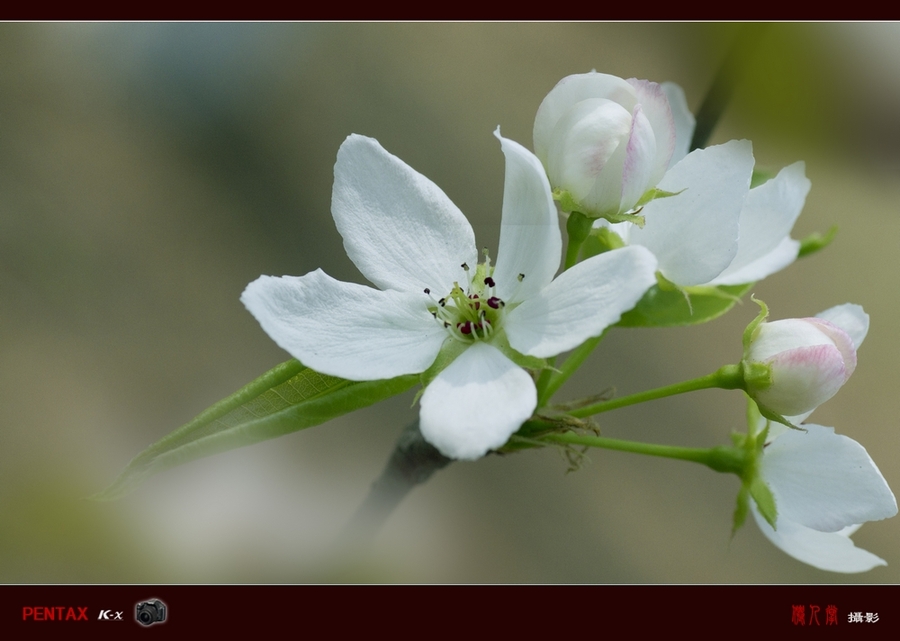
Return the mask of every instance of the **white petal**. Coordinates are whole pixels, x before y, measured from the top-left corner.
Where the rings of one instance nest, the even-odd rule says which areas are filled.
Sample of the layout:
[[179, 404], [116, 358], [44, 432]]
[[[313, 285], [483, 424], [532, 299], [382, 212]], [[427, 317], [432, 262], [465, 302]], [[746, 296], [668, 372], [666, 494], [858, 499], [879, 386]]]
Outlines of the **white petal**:
[[[751, 282], [765, 277], [784, 267], [781, 255], [761, 264], [757, 262], [776, 251], [789, 236], [791, 230], [804, 205], [811, 183], [804, 175], [804, 162], [798, 162], [782, 169], [776, 177], [757, 187], [751, 189], [740, 217], [740, 234], [738, 251], [730, 266], [712, 283], [739, 284], [729, 276], [755, 263], [760, 273], [753, 279], [739, 282]], [[763, 266], [771, 267], [772, 271], [762, 270]]]
[[732, 141], [725, 144], [694, 151], [669, 170], [658, 186], [662, 190], [681, 193], [675, 196], [655, 199], [647, 204], [642, 211], [646, 221], [644, 229], [632, 229], [630, 241], [648, 247], [657, 256], [662, 274], [671, 281], [682, 286], [705, 284], [720, 274], [731, 262], [736, 254], [740, 214], [747, 197], [753, 165], [752, 149], [749, 141]]
[[504, 444], [532, 414], [537, 404], [536, 388], [530, 376], [495, 348], [478, 341], [471, 346], [429, 384], [421, 398], [420, 429], [425, 439], [446, 456], [454, 459], [473, 460]]
[[[509, 305], [535, 294], [551, 281], [560, 265], [562, 242], [557, 211], [543, 167], [536, 156], [516, 142], [500, 137], [499, 127], [495, 133], [501, 143], [501, 147], [506, 159], [505, 183], [499, 246], [493, 277], [496, 283], [495, 293]], [[520, 282], [518, 274], [525, 274]]]
[[689, 110], [683, 89], [677, 84], [670, 82], [663, 82], [661, 86], [668, 99], [674, 123], [676, 135], [676, 140], [672, 157], [669, 163], [669, 167], [674, 166], [688, 154], [696, 123], [694, 116]]
[[[810, 321], [815, 319], [797, 318], [778, 320], [761, 324], [751, 343], [746, 358], [752, 361], [762, 362], [782, 352], [800, 348], [806, 348], [824, 345], [835, 345], [831, 334], [823, 331], [824, 323]], [[849, 337], [844, 335], [843, 340], [849, 343]]]
[[879, 566], [887, 565], [886, 561], [867, 551], [855, 546], [847, 533], [850, 529], [839, 532], [820, 532], [779, 517], [776, 522], [777, 530], [773, 529], [758, 512], [756, 506], [752, 503], [751, 508], [755, 519], [763, 534], [775, 545], [794, 558], [822, 570], [845, 573], [865, 572]]
[[354, 134], [347, 138], [338, 152], [332, 198], [332, 213], [348, 255], [364, 276], [380, 288], [419, 292], [427, 287], [443, 293], [450, 290], [455, 281], [465, 282], [465, 273], [459, 266], [463, 263], [475, 264], [477, 257], [474, 234], [464, 215], [434, 183], [388, 152], [374, 139]]
[[855, 350], [859, 348], [867, 334], [869, 326], [869, 316], [860, 305], [848, 303], [836, 306], [817, 314], [817, 318], [823, 319], [835, 325], [840, 328], [850, 337], [853, 342]]
[[647, 190], [656, 185], [663, 172], [656, 176], [656, 169], [657, 143], [652, 126], [640, 104], [634, 110], [630, 135], [627, 145], [622, 174], [622, 194], [619, 210], [624, 211], [632, 209]]
[[628, 141], [632, 126], [632, 113], [616, 102], [604, 99], [590, 99], [579, 102], [561, 118], [553, 132], [545, 161], [547, 174], [554, 187], [560, 187], [570, 192], [573, 198], [590, 212], [618, 211], [622, 193], [622, 179]]
[[634, 87], [643, 114], [652, 127], [656, 148], [652, 170], [649, 175], [649, 187], [655, 186], [665, 174], [668, 168], [675, 149], [677, 132], [672, 109], [669, 103], [669, 97], [662, 86], [654, 82], [633, 78], [626, 81]]
[[779, 517], [819, 531], [834, 532], [849, 525], [887, 518], [897, 514], [897, 505], [894, 496], [877, 467], [861, 445], [848, 437], [835, 434], [833, 429], [808, 423], [804, 431], [788, 430], [765, 447], [759, 472], [774, 494]]
[[527, 300], [507, 314], [504, 325], [511, 346], [521, 353], [538, 357], [552, 356], [575, 347], [590, 337], [599, 335], [607, 327], [618, 321], [622, 313], [631, 309], [655, 281], [656, 261], [653, 255], [643, 247], [631, 246], [604, 253], [584, 261], [565, 271], [535, 297]]
[[797, 259], [800, 246], [799, 242], [786, 236], [773, 251], [740, 268], [732, 269], [730, 265], [720, 276], [710, 281], [709, 285], [736, 285], [755, 282], [780, 271], [791, 264]]
[[[618, 213], [622, 210], [625, 165], [628, 153], [628, 143], [631, 132], [632, 119], [629, 113], [628, 127], [619, 144], [606, 161], [596, 178], [589, 192], [582, 196], [577, 197], [582, 213], [597, 215], [607, 213]], [[585, 169], [590, 159], [584, 158], [579, 161], [585, 164]], [[590, 149], [583, 150], [590, 153]]]
[[248, 285], [241, 297], [241, 301], [276, 343], [305, 365], [319, 372], [355, 381], [385, 379], [424, 371], [432, 364], [448, 335], [427, 310], [428, 297], [424, 293], [410, 294], [391, 291], [382, 292], [365, 286], [337, 281], [319, 270], [300, 277], [280, 277], [262, 276]]
[[847, 379], [855, 371], [857, 360], [856, 348], [853, 339], [840, 327], [822, 318], [816, 317], [806, 319], [806, 321], [817, 326], [822, 333], [829, 337], [841, 354], [846, 370]]
[[[801, 425], [815, 410], [815, 409], [794, 415], [784, 415], [784, 418], [791, 424], [795, 426]], [[768, 439], [770, 441], [785, 431], [792, 429], [780, 423], [773, 421], [770, 424], [770, 429]]]
[[751, 392], [756, 401], [770, 410], [784, 416], [795, 416], [811, 411], [834, 396], [849, 377], [850, 369], [845, 363], [839, 350], [833, 345], [820, 345], [816, 346], [785, 350], [764, 362], [771, 368], [772, 385], [762, 389], [752, 388]]
[[535, 154], [546, 163], [550, 144], [553, 138], [553, 131], [561, 118], [580, 101], [596, 98], [610, 99], [622, 104], [629, 113], [636, 103], [635, 90], [624, 80], [616, 76], [591, 72], [592, 73], [571, 75], [562, 79], [543, 100], [537, 112], [533, 131]]

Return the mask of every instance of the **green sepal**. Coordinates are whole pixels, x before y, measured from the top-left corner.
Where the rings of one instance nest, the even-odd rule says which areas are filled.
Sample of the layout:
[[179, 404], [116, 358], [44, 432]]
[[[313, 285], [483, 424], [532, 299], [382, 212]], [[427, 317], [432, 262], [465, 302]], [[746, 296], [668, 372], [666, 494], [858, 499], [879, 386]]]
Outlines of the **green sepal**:
[[790, 428], [801, 431], [806, 431], [806, 430], [793, 424], [782, 415], [771, 411], [759, 404], [758, 408], [761, 415], [768, 420], [777, 422]]
[[652, 188], [644, 193], [644, 194], [635, 205], [635, 208], [639, 208], [656, 199], [666, 198], [678, 195], [684, 192], [685, 188], [677, 192], [670, 192], [656, 188]]
[[553, 190], [552, 195], [553, 199], [558, 202], [561, 210], [566, 213], [579, 213], [590, 219], [594, 219], [603, 218], [612, 223], [630, 222], [643, 229], [645, 218], [635, 213], [599, 212], [586, 210], [583, 206], [575, 200], [567, 190], [558, 188]]
[[754, 283], [712, 287], [671, 288], [667, 284], [662, 286], [658, 283], [649, 289], [633, 309], [623, 314], [617, 325], [621, 327], [668, 327], [694, 325], [710, 321], [726, 313], [753, 287]]
[[580, 206], [573, 198], [569, 192], [560, 188], [557, 188], [552, 191], [552, 197], [559, 205], [561, 211], [568, 213], [579, 210]]
[[773, 528], [776, 529], [777, 512], [775, 499], [770, 489], [760, 476], [756, 474], [750, 482], [749, 487], [749, 493], [755, 502], [760, 513]]
[[762, 419], [767, 413], [756, 404], [754, 400], [747, 396], [747, 410], [748, 432], [744, 434], [733, 434], [732, 438], [736, 446], [744, 450], [747, 462], [742, 479], [742, 487], [738, 497], [738, 505], [735, 513], [734, 532], [743, 522], [746, 516], [748, 497], [752, 497], [756, 503], [760, 513], [774, 529], [777, 518], [777, 511], [775, 499], [770, 489], [759, 475], [759, 465], [769, 431], [769, 425], [767, 421], [761, 429]]
[[738, 494], [733, 519], [732, 538], [740, 528], [744, 525], [749, 509], [749, 493], [747, 489], [742, 486]]
[[745, 329], [742, 336], [742, 342], [745, 355], [749, 349], [751, 343], [756, 336], [760, 326], [766, 319], [769, 313], [767, 305], [762, 301], [751, 296], [751, 300], [760, 307], [760, 311], [756, 318], [749, 323]]
[[267, 440], [316, 425], [406, 391], [419, 381], [417, 374], [390, 379], [370, 381], [352, 381], [318, 373], [293, 359], [274, 368], [231, 395], [215, 404], [181, 427], [147, 448], [131, 461], [111, 486], [90, 498], [97, 500], [111, 500], [124, 496], [151, 475], [193, 460]]
[[817, 232], [812, 233], [800, 241], [800, 245], [798, 253], [798, 258], [802, 258], [810, 255], [828, 246], [834, 239], [838, 231], [838, 226], [834, 225], [823, 235]]
[[772, 371], [770, 366], [765, 363], [742, 361], [741, 366], [745, 390], [752, 390], [757, 391], [766, 389], [772, 385]]

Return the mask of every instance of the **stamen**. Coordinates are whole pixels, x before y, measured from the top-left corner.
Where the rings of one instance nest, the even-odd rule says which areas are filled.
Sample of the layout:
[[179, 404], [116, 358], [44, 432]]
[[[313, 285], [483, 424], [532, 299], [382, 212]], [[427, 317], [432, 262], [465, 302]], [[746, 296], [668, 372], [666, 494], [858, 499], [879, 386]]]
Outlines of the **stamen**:
[[517, 277], [518, 281], [521, 282], [524, 280], [525, 276], [525, 274], [523, 273], [519, 273]]
[[[485, 262], [470, 267], [467, 262], [460, 265], [468, 274], [463, 286], [454, 281], [451, 291], [437, 301], [430, 289], [425, 292], [432, 296], [429, 311], [454, 340], [469, 344], [473, 341], [487, 340], [498, 330], [503, 318], [502, 308], [506, 305], [499, 297], [493, 295], [496, 283], [491, 275], [492, 271], [489, 254], [484, 250]], [[520, 274], [519, 280], [524, 279], [524, 274]]]
[[425, 288], [424, 291], [425, 294], [430, 294], [431, 292], [429, 288]]

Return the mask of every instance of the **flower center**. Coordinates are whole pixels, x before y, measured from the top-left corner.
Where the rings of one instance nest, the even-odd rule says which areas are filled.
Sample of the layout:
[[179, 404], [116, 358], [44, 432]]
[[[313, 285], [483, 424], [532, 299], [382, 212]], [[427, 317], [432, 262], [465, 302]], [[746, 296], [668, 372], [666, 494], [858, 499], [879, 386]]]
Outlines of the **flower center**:
[[[505, 302], [494, 294], [495, 283], [491, 275], [493, 269], [490, 263], [490, 259], [485, 251], [486, 261], [477, 265], [465, 290], [456, 282], [448, 295], [434, 302], [428, 309], [454, 339], [466, 342], [488, 339], [500, 328]], [[467, 264], [463, 263], [462, 268], [469, 273], [473, 271]], [[430, 295], [431, 291], [426, 288], [425, 293]]]

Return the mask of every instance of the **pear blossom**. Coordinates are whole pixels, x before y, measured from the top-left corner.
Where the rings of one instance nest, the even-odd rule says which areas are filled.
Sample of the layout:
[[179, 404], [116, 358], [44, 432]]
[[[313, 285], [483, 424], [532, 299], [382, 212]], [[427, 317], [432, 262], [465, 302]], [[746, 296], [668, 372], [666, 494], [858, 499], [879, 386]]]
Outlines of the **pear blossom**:
[[658, 259], [660, 275], [678, 286], [731, 285], [757, 281], [782, 269], [797, 259], [800, 244], [789, 235], [811, 185], [805, 176], [803, 162], [787, 166], [774, 178], [750, 190], [754, 162], [750, 141], [734, 141], [687, 153], [695, 124], [680, 87], [671, 83], [660, 85], [644, 80], [626, 80], [596, 72], [565, 77], [541, 103], [534, 125], [534, 149], [545, 166], [552, 186], [567, 195], [580, 212], [595, 219], [594, 228], [607, 228], [618, 235], [623, 244], [647, 246]]
[[290, 354], [316, 371], [351, 380], [378, 380], [422, 372], [426, 387], [420, 399], [420, 428], [424, 437], [447, 457], [473, 460], [500, 446], [532, 415], [538, 402], [534, 379], [517, 362], [527, 365], [575, 347], [617, 321], [653, 283], [657, 262], [649, 251], [636, 247], [595, 256], [554, 277], [560, 265], [562, 241], [549, 183], [539, 160], [522, 146], [501, 136], [495, 132], [507, 161], [499, 246], [494, 266], [488, 257], [479, 265], [473, 230], [463, 214], [435, 184], [383, 149], [375, 139], [351, 134], [338, 150], [332, 199], [332, 214], [348, 255], [363, 275], [379, 289], [338, 281], [318, 270], [299, 277], [261, 277], [247, 286], [241, 300], [272, 339]]
[[762, 408], [786, 417], [804, 418], [819, 405], [834, 396], [855, 370], [857, 359], [856, 353], [868, 330], [869, 318], [860, 305], [846, 304], [829, 309], [813, 318], [789, 319], [760, 323], [752, 332], [743, 360], [745, 370], [762, 364], [765, 375], [761, 377], [747, 377], [747, 391]]
[[567, 76], [556, 85], [540, 104], [534, 124], [534, 149], [546, 168], [551, 184], [567, 192], [591, 217], [624, 213], [635, 208], [641, 198], [660, 181], [670, 165], [686, 156], [695, 121], [689, 110], [681, 88], [671, 83], [664, 85], [634, 78], [626, 80], [607, 74], [592, 72]]
[[883, 559], [854, 545], [849, 537], [866, 521], [880, 520], [897, 515], [896, 500], [880, 471], [862, 446], [846, 436], [835, 434], [833, 428], [806, 423], [803, 430], [793, 430], [771, 423], [768, 440], [758, 460], [758, 474], [771, 491], [778, 512], [773, 528], [755, 504], [750, 504], [753, 515], [763, 534], [774, 544], [792, 557], [823, 570], [847, 573], [863, 572], [886, 563]]

